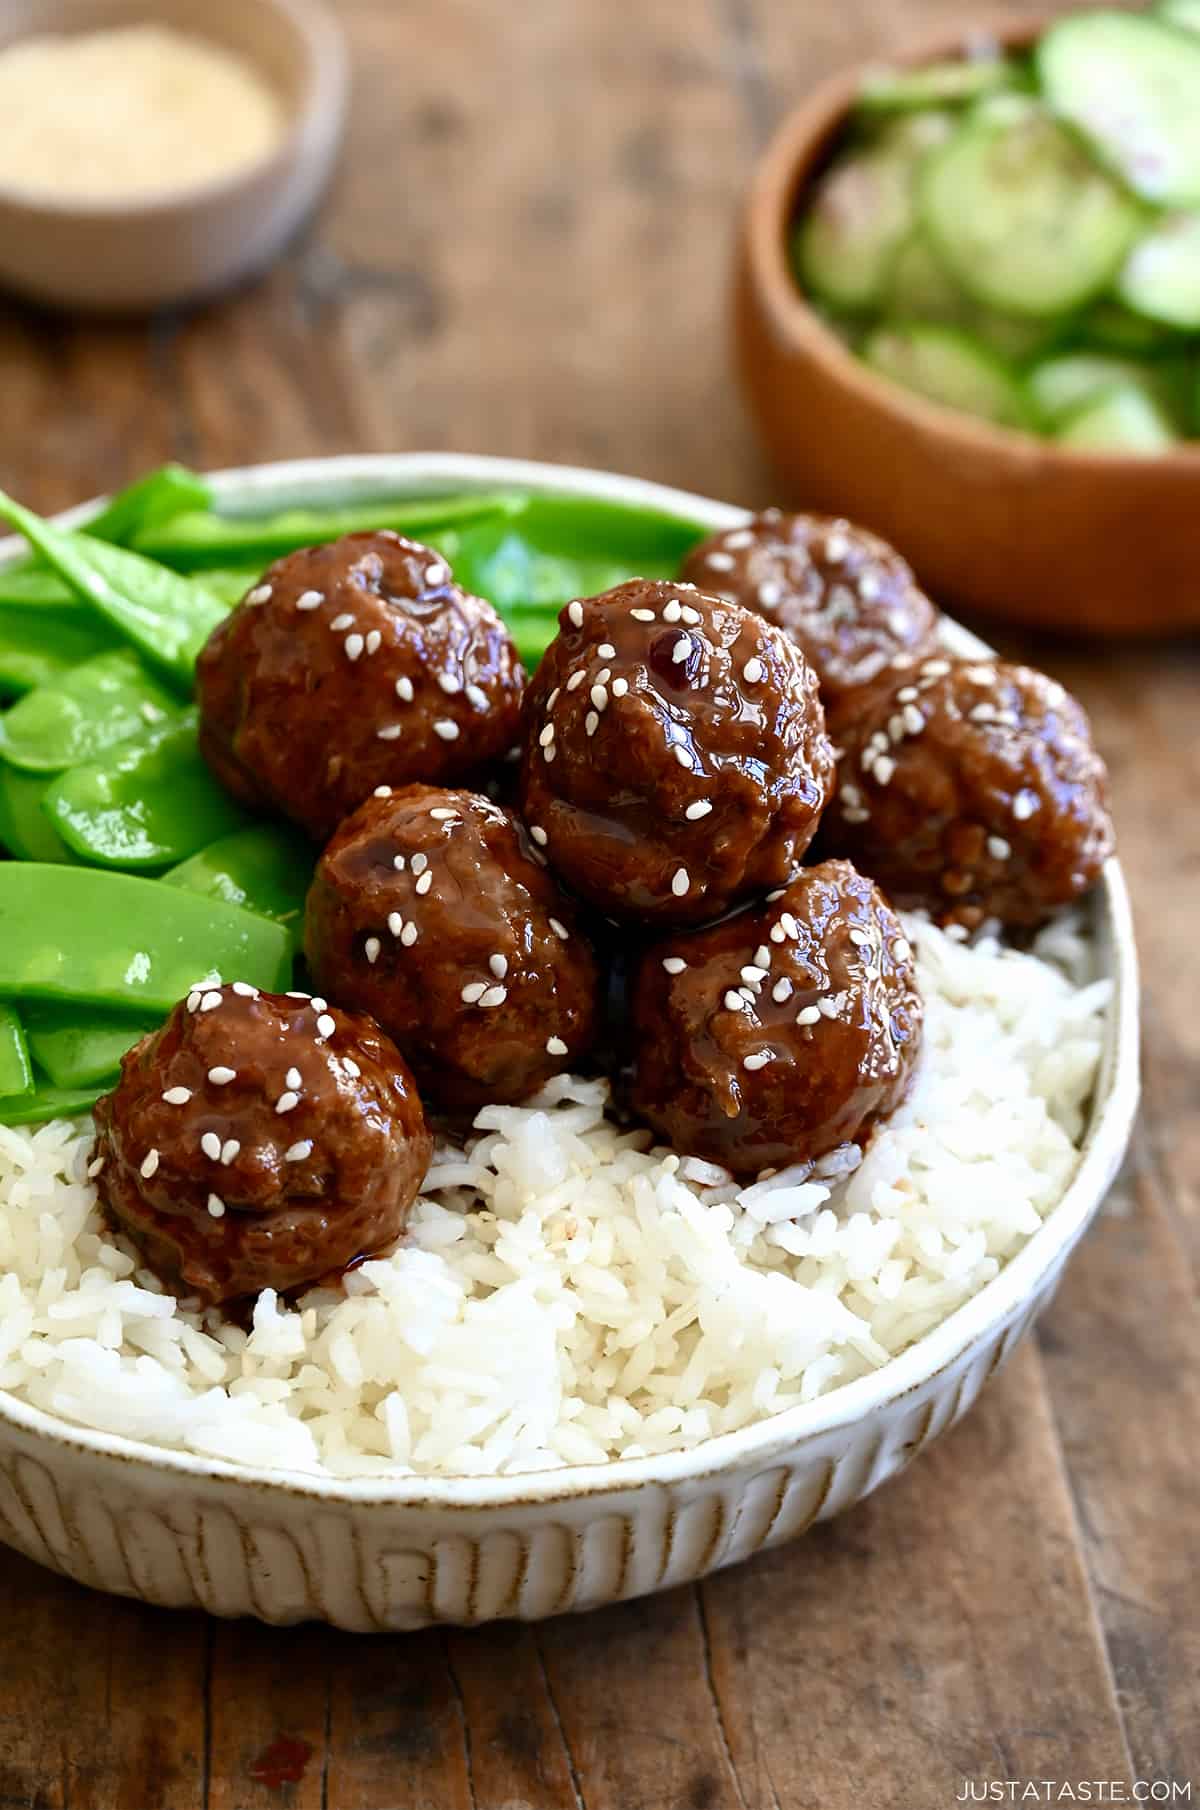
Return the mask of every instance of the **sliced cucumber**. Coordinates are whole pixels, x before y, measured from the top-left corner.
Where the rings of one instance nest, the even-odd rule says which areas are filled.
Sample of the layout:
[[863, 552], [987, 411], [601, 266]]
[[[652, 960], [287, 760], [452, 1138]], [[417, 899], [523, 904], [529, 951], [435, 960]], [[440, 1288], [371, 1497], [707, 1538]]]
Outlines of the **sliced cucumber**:
[[862, 350], [865, 360], [874, 370], [928, 399], [1002, 425], [1029, 426], [1031, 413], [1016, 375], [1007, 364], [969, 334], [955, 327], [924, 323], [882, 324], [869, 335]]
[[1069, 15], [1050, 28], [1036, 48], [1035, 61], [1042, 88], [1053, 111], [1082, 132], [1102, 161], [1136, 194], [1153, 203], [1178, 208], [1200, 203], [1200, 42], [1188, 32], [1149, 15], [1105, 10]]
[[936, 63], [914, 70], [896, 70], [883, 66], [870, 70], [863, 80], [857, 100], [858, 109], [867, 114], [913, 113], [936, 107], [959, 106], [978, 100], [981, 96], [1012, 87], [1018, 79], [1017, 66], [1001, 55]]
[[1130, 309], [1154, 322], [1179, 329], [1200, 329], [1200, 211], [1168, 213], [1136, 242], [1125, 261], [1117, 285], [1117, 294]]
[[936, 251], [965, 289], [980, 303], [1016, 315], [1045, 318], [1077, 308], [1109, 286], [1136, 231], [1140, 216], [1134, 205], [1061, 126], [1041, 113], [1012, 122], [967, 123], [944, 148], [932, 154], [921, 171], [919, 210]]
[[1006, 125], [1020, 122], [1038, 114], [1042, 109], [1035, 95], [1021, 88], [998, 90], [981, 98], [970, 110], [967, 116], [969, 122], [973, 124]]
[[1037, 415], [1053, 429], [1058, 427], [1085, 408], [1116, 390], [1139, 389], [1159, 410], [1168, 411], [1172, 402], [1171, 385], [1160, 368], [1111, 355], [1076, 351], [1047, 359], [1037, 364], [1027, 377], [1027, 388]]
[[833, 163], [820, 180], [795, 232], [792, 257], [800, 282], [816, 296], [839, 310], [864, 311], [879, 305], [891, 263], [913, 224], [915, 174], [927, 155], [953, 132], [949, 116], [932, 112], [898, 122], [868, 148], [853, 150]]
[[1200, 0], [1160, 0], [1159, 4], [1153, 9], [1156, 16], [1170, 24], [1193, 33], [1200, 34]]
[[1160, 454], [1176, 444], [1176, 437], [1167, 418], [1140, 386], [1120, 386], [1102, 393], [1069, 418], [1053, 436], [1059, 445], [1083, 451], [1123, 453], [1144, 456]]
[[961, 327], [1003, 358], [1021, 364], [1043, 351], [1061, 335], [1059, 323], [1016, 318], [982, 307], [969, 297], [941, 263], [926, 237], [918, 230], [900, 247], [891, 269], [884, 298], [884, 312], [894, 320], [939, 323]]
[[1136, 356], [1159, 356], [1177, 351], [1179, 347], [1179, 334], [1135, 313], [1120, 302], [1107, 297], [1090, 306], [1078, 323], [1080, 341], [1100, 350]]

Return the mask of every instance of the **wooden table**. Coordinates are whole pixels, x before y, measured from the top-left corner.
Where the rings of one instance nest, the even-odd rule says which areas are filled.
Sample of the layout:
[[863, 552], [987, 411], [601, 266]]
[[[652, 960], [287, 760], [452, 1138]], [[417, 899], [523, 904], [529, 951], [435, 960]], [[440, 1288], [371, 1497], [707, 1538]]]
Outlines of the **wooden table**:
[[[790, 1549], [661, 1599], [549, 1625], [378, 1639], [205, 1622], [99, 1598], [0, 1554], [0, 1806], [45, 1810], [249, 1810], [280, 1804], [335, 1810], [674, 1810], [940, 1810], [985, 1781], [1105, 1781], [1109, 1799], [1136, 1778], [1200, 1782], [1200, 1317], [1200, 1117], [1200, 955], [1188, 907], [1200, 865], [1196, 646], [1123, 650], [1041, 643], [1036, 655], [1085, 697], [1111, 765], [1146, 966], [1147, 1102], [1129, 1169], [1044, 1324], [963, 1425], [869, 1503]], [[261, 285], [212, 311], [132, 326], [88, 327], [12, 308], [0, 316], [0, 482], [44, 510], [74, 502], [171, 455], [206, 467], [352, 449], [444, 448], [526, 455], [624, 469], [747, 503], [774, 498], [729, 384], [723, 325], [729, 224], [749, 166], [779, 110], [835, 65], [916, 29], [960, 19], [955, 0], [480, 0], [342, 0], [358, 83], [345, 170], [320, 223]]]

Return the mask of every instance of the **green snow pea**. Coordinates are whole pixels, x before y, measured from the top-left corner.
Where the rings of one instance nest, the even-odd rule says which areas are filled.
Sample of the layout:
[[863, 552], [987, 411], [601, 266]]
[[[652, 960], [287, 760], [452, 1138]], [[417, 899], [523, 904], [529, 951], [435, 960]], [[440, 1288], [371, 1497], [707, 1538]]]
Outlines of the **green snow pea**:
[[74, 863], [77, 858], [58, 835], [42, 807], [48, 784], [45, 774], [28, 774], [0, 760], [0, 844], [14, 856], [24, 860], [45, 863]]
[[21, 1020], [11, 1006], [0, 1002], [0, 1097], [20, 1096], [33, 1089], [33, 1075], [27, 1043]]
[[169, 1010], [201, 976], [214, 972], [277, 992], [291, 986], [292, 942], [285, 927], [235, 907], [143, 878], [94, 868], [0, 862], [0, 997], [11, 999], [54, 999], [109, 1006], [148, 1015]]
[[177, 687], [190, 691], [196, 656], [215, 627], [228, 612], [222, 602], [197, 581], [183, 577], [139, 554], [81, 534], [60, 529], [31, 513], [0, 491], [0, 517], [6, 518], [79, 597], [107, 620]]
[[379, 500], [332, 508], [295, 508], [268, 516], [224, 515], [213, 511], [189, 512], [138, 535], [134, 543], [139, 552], [182, 571], [211, 566], [225, 567], [258, 562], [259, 567], [295, 549], [326, 542], [352, 532], [392, 529], [421, 541], [478, 518], [508, 518], [523, 513], [526, 499], [509, 492]]
[[64, 604], [36, 608], [6, 607], [0, 599], [0, 696], [15, 696], [58, 680], [70, 669], [117, 645], [117, 638], [108, 625], [70, 599]]
[[197, 745], [198, 714], [193, 708], [150, 729], [92, 761], [70, 767], [50, 785], [43, 808], [65, 843], [87, 862], [126, 869], [158, 868], [179, 862], [218, 837], [226, 835], [245, 823], [245, 816], [210, 773]]
[[39, 1084], [34, 1090], [22, 1095], [0, 1098], [0, 1123], [11, 1126], [43, 1123], [62, 1118], [74, 1118], [88, 1113], [98, 1097], [97, 1087], [67, 1091]]
[[166, 884], [182, 887], [273, 919], [290, 927], [298, 943], [306, 896], [314, 875], [315, 851], [306, 838], [282, 825], [254, 824], [237, 831], [204, 848], [160, 877]]
[[29, 1048], [39, 1067], [54, 1086], [71, 1090], [108, 1081], [117, 1075], [123, 1055], [148, 1031], [157, 1028], [160, 1018], [120, 1016], [103, 1007], [51, 1001], [29, 1001], [23, 1008], [23, 1017]]
[[80, 664], [54, 682], [31, 691], [0, 719], [0, 754], [10, 763], [28, 771], [53, 772], [95, 757], [146, 728], [148, 722], [165, 721], [178, 715], [179, 703], [152, 675], [135, 652], [123, 647]]

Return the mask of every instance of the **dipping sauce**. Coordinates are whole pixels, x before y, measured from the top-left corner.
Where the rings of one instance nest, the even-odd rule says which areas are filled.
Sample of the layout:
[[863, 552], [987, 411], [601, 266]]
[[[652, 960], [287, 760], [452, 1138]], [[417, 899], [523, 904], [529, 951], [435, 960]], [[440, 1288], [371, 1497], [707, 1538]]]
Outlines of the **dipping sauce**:
[[0, 187], [41, 197], [119, 203], [197, 187], [235, 175], [269, 155], [283, 137], [286, 119], [281, 99], [253, 66], [227, 48], [168, 27], [146, 24], [80, 34], [33, 36], [0, 49]]

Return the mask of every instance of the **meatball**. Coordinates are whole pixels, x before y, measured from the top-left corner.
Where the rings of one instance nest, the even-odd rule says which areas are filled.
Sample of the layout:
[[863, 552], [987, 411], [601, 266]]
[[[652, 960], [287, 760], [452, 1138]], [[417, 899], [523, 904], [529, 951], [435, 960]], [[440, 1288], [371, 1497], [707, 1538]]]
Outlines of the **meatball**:
[[1034, 926], [1091, 888], [1114, 845], [1104, 765], [1093, 746], [1085, 713], [1061, 685], [1036, 670], [993, 659], [934, 658], [902, 669], [872, 691], [844, 749], [838, 795], [823, 823], [823, 849], [849, 857], [875, 877], [900, 906], [927, 907], [939, 920], [974, 928], [990, 917], [1012, 926]]
[[516, 1102], [535, 1092], [552, 1076], [576, 1066], [593, 1039], [600, 1007], [597, 963], [569, 905], [516, 816], [479, 794], [414, 786], [373, 797], [343, 824], [320, 859], [306, 910], [306, 951], [318, 983], [337, 998], [375, 1015], [410, 1060], [426, 1097], [448, 1109], [474, 1108], [488, 1102]]
[[898, 919], [876, 886], [844, 861], [831, 861], [803, 871], [764, 905], [699, 931], [678, 935], [646, 951], [636, 978], [633, 1012], [634, 1068], [630, 1098], [633, 1108], [674, 1148], [724, 1165], [740, 1176], [815, 1159], [850, 1141], [862, 1142], [875, 1122], [899, 1104], [909, 1086], [919, 1045], [922, 1014], [911, 952]]
[[636, 579], [598, 597], [569, 604], [527, 695], [521, 781], [522, 814], [559, 875], [589, 902], [611, 917], [668, 926], [710, 920], [738, 901], [788, 880], [812, 838], [832, 785], [832, 756], [814, 674], [797, 647], [763, 618], [688, 587]]
[[246, 806], [280, 811], [321, 841], [381, 783], [451, 782], [507, 752], [517, 739], [524, 675], [509, 633], [490, 605], [458, 588], [444, 559], [428, 548], [387, 531], [353, 534], [329, 544], [298, 551], [278, 561], [210, 638], [197, 664], [201, 749], [218, 779]]
[[879, 676], [895, 654], [925, 655], [936, 647], [939, 611], [918, 587], [910, 567], [886, 541], [845, 521], [768, 509], [741, 526], [714, 535], [692, 550], [682, 566], [682, 577], [767, 616], [795, 640], [818, 673], [823, 701], [836, 738], [838, 717], [859, 687]]
[[93, 1165], [102, 1202], [163, 1279], [210, 1304], [256, 1294], [266, 1288], [294, 1290], [388, 1246], [401, 1235], [429, 1163], [432, 1141], [411, 1074], [396, 1048], [374, 1023], [301, 994], [273, 995], [236, 983], [197, 989], [124, 1057], [120, 1082], [93, 1108], [97, 1133]]

